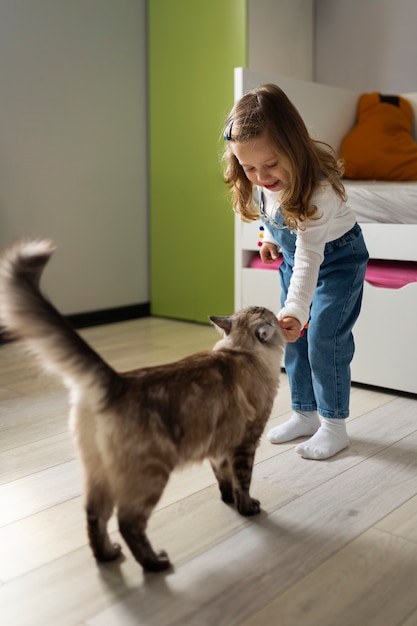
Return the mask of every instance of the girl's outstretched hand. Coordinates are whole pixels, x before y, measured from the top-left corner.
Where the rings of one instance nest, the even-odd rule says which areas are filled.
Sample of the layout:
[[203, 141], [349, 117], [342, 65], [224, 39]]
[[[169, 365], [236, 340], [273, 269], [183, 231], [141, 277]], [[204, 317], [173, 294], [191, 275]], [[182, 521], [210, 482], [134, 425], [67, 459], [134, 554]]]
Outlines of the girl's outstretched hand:
[[276, 245], [268, 242], [264, 242], [260, 248], [260, 256], [263, 263], [268, 264], [273, 263], [275, 259], [279, 256], [278, 249]]
[[300, 337], [301, 329], [302, 329], [301, 324], [296, 318], [290, 317], [285, 317], [279, 321], [283, 334], [285, 338], [288, 342], [295, 342]]

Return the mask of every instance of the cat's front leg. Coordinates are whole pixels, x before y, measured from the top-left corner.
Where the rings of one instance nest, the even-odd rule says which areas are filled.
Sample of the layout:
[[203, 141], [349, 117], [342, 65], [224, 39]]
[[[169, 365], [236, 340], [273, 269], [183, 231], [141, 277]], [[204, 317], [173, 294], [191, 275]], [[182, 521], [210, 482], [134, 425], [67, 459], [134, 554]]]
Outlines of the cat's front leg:
[[231, 467], [229, 459], [225, 458], [221, 459], [210, 459], [211, 466], [218, 482], [222, 501], [228, 504], [233, 504], [235, 500]]
[[249, 493], [254, 459], [256, 447], [256, 443], [248, 442], [238, 447], [234, 452], [232, 465], [233, 467], [235, 490], [235, 496], [236, 506], [239, 513], [244, 516], [251, 516], [260, 513], [261, 509], [259, 500], [252, 498]]

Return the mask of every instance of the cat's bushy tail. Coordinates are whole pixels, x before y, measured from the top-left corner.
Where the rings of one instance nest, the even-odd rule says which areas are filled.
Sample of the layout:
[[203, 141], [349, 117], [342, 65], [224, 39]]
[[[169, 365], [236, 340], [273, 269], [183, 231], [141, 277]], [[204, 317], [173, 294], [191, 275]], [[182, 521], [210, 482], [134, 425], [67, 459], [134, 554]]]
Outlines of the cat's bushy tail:
[[3, 252], [0, 257], [0, 325], [23, 342], [40, 360], [42, 365], [62, 378], [63, 382], [70, 388], [88, 388], [92, 391], [98, 387], [105, 393], [106, 388], [118, 375], [74, 330], [69, 323], [45, 297], [40, 291], [39, 284], [42, 271], [56, 248], [51, 241], [27, 239], [18, 241]]

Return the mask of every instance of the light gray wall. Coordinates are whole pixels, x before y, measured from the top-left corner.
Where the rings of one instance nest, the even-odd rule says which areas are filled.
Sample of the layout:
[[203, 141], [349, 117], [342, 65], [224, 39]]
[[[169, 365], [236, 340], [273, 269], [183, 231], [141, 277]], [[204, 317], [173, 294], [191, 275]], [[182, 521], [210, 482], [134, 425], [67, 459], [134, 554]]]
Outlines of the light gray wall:
[[415, 0], [321, 0], [315, 0], [315, 57], [314, 61], [316, 82], [353, 89], [363, 92], [377, 91], [388, 94], [417, 90], [417, 4]]
[[313, 0], [259, 0], [249, 0], [249, 26], [249, 52], [248, 67], [252, 70], [263, 72], [269, 72], [300, 79], [313, 80]]
[[50, 296], [65, 314], [76, 313], [149, 302], [146, 117], [146, 0], [0, 0], [0, 248], [19, 236], [51, 237], [59, 248], [45, 274], [45, 285]]

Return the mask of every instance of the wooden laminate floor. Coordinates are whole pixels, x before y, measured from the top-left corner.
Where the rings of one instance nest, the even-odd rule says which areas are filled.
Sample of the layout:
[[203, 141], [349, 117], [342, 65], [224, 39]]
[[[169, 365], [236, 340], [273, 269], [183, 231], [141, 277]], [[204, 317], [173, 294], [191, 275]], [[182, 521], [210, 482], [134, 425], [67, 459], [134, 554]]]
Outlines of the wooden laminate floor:
[[[220, 501], [215, 480], [207, 463], [174, 474], [150, 522], [149, 534], [156, 548], [166, 548], [176, 568], [166, 574], [145, 575], [126, 548], [120, 562], [98, 567], [87, 545], [81, 493], [81, 472], [67, 428], [67, 394], [58, 382], [42, 374], [14, 343], [0, 345], [0, 623], [5, 626], [128, 626], [134, 625], [223, 626], [417, 626], [417, 406], [416, 399], [391, 392], [353, 386], [348, 428], [352, 446], [328, 461], [305, 461], [294, 452], [295, 442], [274, 447], [263, 438], [257, 454], [251, 494], [261, 499], [263, 511], [256, 519], [244, 519]], [[171, 361], [213, 345], [219, 336], [212, 327], [154, 318], [149, 318], [85, 330], [81, 334], [119, 370]], [[290, 397], [285, 373], [269, 424], [280, 423], [290, 416]], [[112, 520], [112, 536], [124, 545]]]

